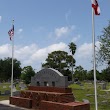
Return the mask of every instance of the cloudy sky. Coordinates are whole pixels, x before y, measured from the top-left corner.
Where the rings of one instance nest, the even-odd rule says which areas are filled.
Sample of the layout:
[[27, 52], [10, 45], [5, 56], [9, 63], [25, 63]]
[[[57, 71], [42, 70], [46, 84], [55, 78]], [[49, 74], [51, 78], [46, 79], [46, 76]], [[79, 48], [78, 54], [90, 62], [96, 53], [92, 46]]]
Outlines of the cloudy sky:
[[[47, 57], [50, 52], [57, 50], [61, 50], [66, 51], [70, 54], [69, 50], [68, 45], [70, 42], [74, 42], [77, 46], [77, 50], [75, 56], [76, 62], [76, 66], [80, 65], [85, 69], [89, 70], [92, 69], [93, 65], [91, 62], [92, 60], [92, 29], [91, 20], [92, 22], [91, 15], [91, 0], [0, 0], [1, 1], [0, 6], [0, 58], [11, 57], [11, 49], [12, 47], [11, 42], [7, 33], [12, 26], [12, 19], [16, 20], [15, 21], [14, 23], [15, 29], [15, 34], [14, 38], [15, 40], [14, 45], [15, 43], [14, 52], [14, 57], [21, 61], [22, 65], [22, 67], [30, 65], [36, 70], [40, 70], [41, 66], [41, 63], [43, 63]], [[101, 10], [101, 15], [99, 16], [95, 16], [95, 26], [96, 44], [98, 47], [99, 43], [96, 37], [102, 34], [102, 29], [107, 26], [108, 22], [109, 19], [110, 21], [110, 14], [108, 10], [110, 10], [110, 0], [98, 0]], [[99, 67], [99, 69], [101, 68], [103, 67]]]

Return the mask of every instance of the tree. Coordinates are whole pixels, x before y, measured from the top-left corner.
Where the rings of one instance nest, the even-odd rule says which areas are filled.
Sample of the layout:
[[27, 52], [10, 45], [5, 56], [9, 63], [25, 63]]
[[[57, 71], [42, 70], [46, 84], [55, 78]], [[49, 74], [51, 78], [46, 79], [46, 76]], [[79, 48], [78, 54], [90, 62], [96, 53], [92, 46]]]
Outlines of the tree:
[[[0, 80], [3, 81], [3, 80], [8, 81], [6, 80], [11, 79], [12, 70], [12, 58], [8, 58], [10, 57], [3, 59], [5, 60], [0, 59]], [[20, 78], [21, 73], [21, 69], [20, 65], [21, 65], [20, 61], [19, 61], [16, 59], [14, 59], [13, 62], [14, 65], [13, 66], [14, 66], [13, 71], [14, 69], [13, 73], [14, 79]]]
[[[57, 51], [54, 51], [48, 54], [48, 58], [46, 59], [46, 63], [42, 64], [42, 67], [48, 68], [52, 68], [56, 69], [66, 76], [66, 75], [69, 76], [69, 79], [70, 80], [70, 75], [69, 75], [70, 73], [70, 69], [72, 65], [76, 66], [75, 65], [75, 59], [70, 55], [68, 55], [68, 53], [64, 51], [59, 51], [61, 50]], [[72, 63], [71, 61], [73, 60], [73, 64]]]
[[84, 70], [82, 66], [76, 66], [75, 69], [74, 74], [74, 78], [78, 79], [78, 80], [82, 81], [87, 79], [87, 70]]
[[21, 73], [21, 79], [25, 81], [26, 84], [29, 84], [31, 81], [31, 77], [35, 75], [35, 72], [31, 66], [28, 66], [24, 67]]
[[[89, 71], [88, 71], [87, 75], [87, 79], [90, 80], [94, 80], [94, 76], [93, 71], [95, 70], [91, 70]], [[97, 69], [96, 72], [96, 79], [99, 80], [100, 80], [100, 75], [101, 75]]]
[[107, 68], [101, 71], [101, 80], [105, 80], [109, 82], [110, 82], [110, 67], [107, 67]]
[[71, 53], [72, 51], [72, 55], [74, 55], [76, 50], [76, 45], [72, 42], [68, 45], [69, 47]]
[[[72, 58], [75, 53], [76, 49], [76, 45], [72, 42], [68, 45], [69, 47], [71, 54], [72, 52]], [[74, 67], [73, 63], [73, 59], [72, 62], [72, 82], [73, 80], [73, 65]]]
[[110, 20], [108, 26], [104, 28], [102, 32], [103, 34], [100, 36], [99, 37], [100, 46], [99, 50], [97, 54], [98, 59], [99, 63], [100, 61], [105, 62], [109, 65], [110, 65]]

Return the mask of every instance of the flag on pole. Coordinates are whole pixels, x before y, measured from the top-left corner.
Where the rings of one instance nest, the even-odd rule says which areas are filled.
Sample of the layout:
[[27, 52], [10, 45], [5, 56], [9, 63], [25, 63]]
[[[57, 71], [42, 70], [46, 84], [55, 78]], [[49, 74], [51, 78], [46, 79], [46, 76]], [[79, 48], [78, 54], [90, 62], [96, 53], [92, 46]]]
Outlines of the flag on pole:
[[13, 28], [8, 31], [8, 35], [10, 36], [10, 40], [12, 40], [12, 38], [14, 35], [14, 25], [11, 27]]
[[92, 7], [94, 10], [95, 15], [100, 15], [100, 8], [98, 4], [97, 0], [91, 0], [92, 4]]

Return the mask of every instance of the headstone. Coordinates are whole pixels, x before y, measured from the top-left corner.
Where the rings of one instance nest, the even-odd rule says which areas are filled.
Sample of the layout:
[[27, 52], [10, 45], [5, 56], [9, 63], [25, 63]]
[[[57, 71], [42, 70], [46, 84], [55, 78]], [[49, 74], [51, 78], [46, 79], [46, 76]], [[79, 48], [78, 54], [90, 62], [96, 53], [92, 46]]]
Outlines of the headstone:
[[11, 93], [10, 90], [5, 90], [4, 94], [7, 95], [9, 95]]
[[106, 83], [103, 83], [102, 86], [102, 90], [105, 90], [106, 88]]
[[27, 87], [26, 84], [25, 85], [22, 81], [19, 86], [21, 90], [23, 90]]
[[85, 103], [90, 103], [88, 99], [83, 99], [82, 101]]
[[107, 83], [105, 82], [100, 82], [102, 83], [98, 83], [99, 87], [103, 90], [105, 90], [107, 86]]
[[59, 72], [59, 71], [52, 68], [48, 68], [40, 70], [36, 75], [35, 73], [35, 76], [31, 78], [31, 86], [44, 86], [59, 87], [68, 87], [68, 77], [67, 76], [63, 76], [63, 74]]
[[13, 92], [17, 91], [16, 90], [16, 88], [14, 84], [13, 86]]
[[20, 91], [15, 91], [14, 93], [13, 91], [13, 96], [20, 96]]

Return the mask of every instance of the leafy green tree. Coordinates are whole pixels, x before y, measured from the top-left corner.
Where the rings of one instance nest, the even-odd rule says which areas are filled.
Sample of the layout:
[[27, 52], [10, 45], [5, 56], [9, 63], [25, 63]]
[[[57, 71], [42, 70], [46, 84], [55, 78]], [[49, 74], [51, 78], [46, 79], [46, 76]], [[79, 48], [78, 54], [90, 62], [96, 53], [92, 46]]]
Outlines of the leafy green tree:
[[81, 81], [82, 81], [87, 79], [87, 70], [84, 70], [82, 66], [76, 66], [74, 70], [75, 70], [74, 73], [74, 78], [76, 78]]
[[[0, 59], [0, 80], [3, 81], [3, 80], [8, 81], [6, 80], [11, 79], [12, 70], [12, 58], [8, 58], [10, 57], [3, 59], [5, 60]], [[21, 65], [20, 61], [19, 61], [16, 59], [14, 59], [13, 62], [14, 65], [13, 66], [14, 67], [13, 70], [14, 70], [13, 73], [14, 79], [20, 78], [21, 73], [21, 69], [20, 65]]]
[[[94, 80], [94, 70], [89, 70], [91, 71], [88, 71], [87, 75], [87, 79], [90, 80]], [[101, 79], [101, 75], [99, 71], [97, 69], [96, 72], [96, 79], [99, 80]]]
[[107, 68], [101, 71], [101, 80], [105, 80], [109, 82], [110, 82], [110, 67], [107, 67]]
[[99, 63], [101, 60], [102, 64], [104, 62], [108, 64], [109, 66], [110, 64], [110, 20], [108, 26], [104, 28], [102, 32], [103, 34], [100, 36], [99, 37], [100, 46], [99, 50], [97, 54], [98, 59]]
[[35, 72], [31, 66], [28, 66], [24, 67], [21, 73], [21, 79], [25, 81], [26, 84], [29, 84], [31, 81], [31, 77], [35, 75]]
[[[70, 69], [72, 65], [76, 66], [75, 65], [75, 59], [70, 55], [68, 55], [68, 53], [64, 51], [59, 51], [61, 50], [57, 51], [54, 51], [48, 54], [48, 58], [46, 59], [46, 63], [42, 64], [42, 67], [48, 68], [52, 68], [56, 69], [66, 76], [66, 75], [69, 76], [69, 81], [71, 79], [69, 73], [70, 75]], [[73, 60], [73, 64], [72, 63], [71, 61]]]
[[72, 42], [68, 45], [69, 47], [71, 53], [72, 51], [72, 55], [74, 55], [76, 51], [76, 45]]
[[87, 78], [89, 80], [94, 80], [94, 73], [93, 75], [94, 71], [93, 70], [89, 70], [91, 71], [88, 71]]
[[[68, 45], [69, 47], [71, 54], [72, 52], [72, 58], [75, 53], [76, 49], [76, 45], [72, 42]], [[74, 63], [72, 59], [72, 61], [72, 81], [73, 79], [73, 71]]]

